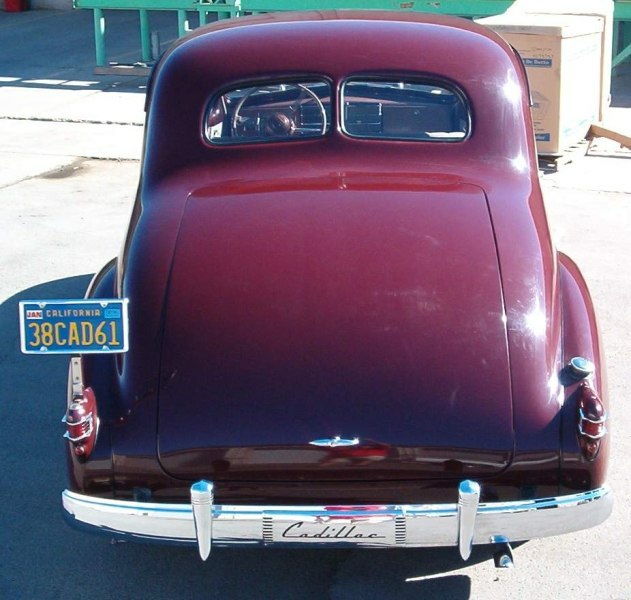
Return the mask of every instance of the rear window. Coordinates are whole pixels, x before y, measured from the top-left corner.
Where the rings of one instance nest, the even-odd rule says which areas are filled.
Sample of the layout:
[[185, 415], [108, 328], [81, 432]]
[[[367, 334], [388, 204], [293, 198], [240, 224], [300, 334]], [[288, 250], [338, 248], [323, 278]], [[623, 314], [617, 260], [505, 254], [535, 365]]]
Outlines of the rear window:
[[363, 80], [356, 79], [345, 82], [342, 91], [342, 128], [347, 135], [360, 138], [454, 142], [462, 141], [468, 136], [470, 129], [469, 111], [463, 94], [447, 85], [430, 82], [409, 81], [396, 79], [385, 80], [369, 79]]
[[206, 116], [205, 137], [211, 144], [238, 144], [260, 142], [297, 140], [322, 136], [329, 132], [331, 115], [331, 87], [327, 81], [294, 81], [278, 83], [273, 85], [255, 85], [232, 90], [219, 96], [212, 101]]

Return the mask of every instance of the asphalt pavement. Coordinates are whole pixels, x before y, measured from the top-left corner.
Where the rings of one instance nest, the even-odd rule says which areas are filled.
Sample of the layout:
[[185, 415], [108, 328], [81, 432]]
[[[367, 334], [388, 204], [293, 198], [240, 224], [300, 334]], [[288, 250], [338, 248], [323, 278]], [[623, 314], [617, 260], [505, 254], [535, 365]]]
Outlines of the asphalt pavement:
[[[599, 528], [553, 539], [531, 541], [516, 548], [516, 569], [495, 571], [489, 548], [475, 548], [470, 562], [462, 564], [455, 549], [374, 551], [328, 550], [217, 550], [206, 564], [199, 563], [195, 550], [131, 544], [110, 546], [106, 539], [89, 537], [67, 527], [61, 518], [60, 493], [66, 484], [60, 418], [64, 411], [67, 362], [63, 357], [32, 357], [19, 354], [17, 303], [20, 299], [81, 296], [92, 273], [118, 252], [136, 191], [143, 130], [146, 77], [95, 74], [91, 11], [32, 11], [0, 14], [0, 345], [0, 599], [43, 599], [82, 596], [91, 598], [294, 599], [504, 599], [631, 599], [631, 476], [626, 465], [631, 452], [631, 407], [626, 400], [631, 394], [631, 273], [628, 266], [631, 247], [631, 152], [602, 139], [559, 171], [542, 175], [548, 211], [556, 244], [577, 261], [587, 279], [598, 310], [608, 360], [614, 442], [610, 478], [617, 499], [612, 517]], [[108, 12], [107, 55], [110, 61], [129, 64], [140, 60], [137, 14], [125, 11]], [[631, 68], [625, 67], [614, 80], [608, 125], [631, 134]], [[152, 28], [159, 32], [163, 51], [176, 34], [175, 14], [151, 13]]]

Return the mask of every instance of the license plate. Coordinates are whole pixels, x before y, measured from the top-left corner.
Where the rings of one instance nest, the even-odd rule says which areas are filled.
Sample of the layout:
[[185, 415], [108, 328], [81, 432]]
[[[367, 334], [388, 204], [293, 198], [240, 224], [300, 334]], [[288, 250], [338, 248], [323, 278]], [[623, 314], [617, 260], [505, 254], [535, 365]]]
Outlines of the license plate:
[[120, 353], [128, 351], [128, 299], [111, 299], [106, 300], [33, 300], [19, 302], [21, 349], [24, 354]]
[[382, 546], [392, 546], [396, 544], [395, 527], [395, 517], [365, 518], [320, 518], [316, 517], [302, 520], [288, 521], [286, 517], [271, 517], [273, 543], [324, 545], [357, 545], [377, 547]]

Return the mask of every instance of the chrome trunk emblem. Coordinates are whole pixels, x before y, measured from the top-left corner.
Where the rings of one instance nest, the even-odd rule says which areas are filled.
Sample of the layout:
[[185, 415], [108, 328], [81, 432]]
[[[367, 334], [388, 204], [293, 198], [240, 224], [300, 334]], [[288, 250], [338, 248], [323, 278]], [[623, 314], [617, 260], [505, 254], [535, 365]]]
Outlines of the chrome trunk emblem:
[[360, 444], [359, 438], [356, 437], [351, 439], [345, 438], [341, 438], [340, 436], [336, 436], [332, 438], [327, 438], [319, 439], [309, 442], [309, 444], [321, 447], [339, 447], [354, 446]]

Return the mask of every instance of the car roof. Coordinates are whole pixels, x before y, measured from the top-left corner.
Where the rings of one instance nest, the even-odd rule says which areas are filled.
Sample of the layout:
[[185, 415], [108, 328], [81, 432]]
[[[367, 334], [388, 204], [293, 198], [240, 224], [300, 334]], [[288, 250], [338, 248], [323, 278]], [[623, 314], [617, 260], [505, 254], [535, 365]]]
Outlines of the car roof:
[[[147, 126], [146, 160], [153, 162], [151, 172], [162, 174], [180, 167], [212, 160], [219, 161], [226, 175], [239, 153], [210, 148], [202, 140], [202, 122], [210, 100], [226, 90], [249, 82], [281, 80], [286, 77], [317, 76], [327, 78], [337, 87], [349, 76], [394, 74], [431, 77], [452, 82], [465, 93], [473, 116], [472, 133], [465, 150], [451, 145], [449, 159], [461, 164], [482, 161], [487, 165], [495, 163], [498, 169], [517, 164], [523, 170], [536, 159], [529, 121], [526, 78], [519, 59], [507, 43], [488, 29], [462, 18], [409, 12], [369, 11], [310, 11], [302, 13], [277, 13], [223, 20], [197, 30], [170, 47], [157, 66], [148, 96], [150, 105]], [[421, 143], [412, 149], [408, 144], [399, 161], [402, 170], [411, 170], [411, 152], [426, 154], [424, 164], [444, 160], [435, 144], [424, 150]], [[288, 151], [290, 159], [317, 160], [301, 142]], [[335, 161], [337, 168], [344, 168], [343, 149], [339, 143], [335, 152], [319, 159]], [[339, 132], [333, 131], [328, 139], [334, 144]], [[260, 162], [261, 149], [255, 149], [256, 159]], [[377, 149], [374, 145], [369, 151], [374, 155]], [[513, 98], [506, 96], [512, 90]]]
[[[255, 25], [267, 25], [284, 23], [297, 25], [306, 24], [342, 22], [346, 23], [345, 27], [352, 29], [354, 24], [361, 22], [416, 23], [432, 24], [468, 30], [492, 37], [496, 37], [493, 32], [469, 19], [448, 15], [406, 11], [370, 10], [349, 10], [293, 11], [265, 13], [237, 18], [223, 19], [199, 28], [190, 33], [186, 38], [182, 38], [181, 42], [187, 39], [203, 36], [211, 31], [234, 30]], [[314, 25], [318, 27], [323, 25]]]

